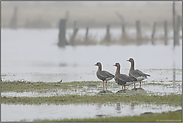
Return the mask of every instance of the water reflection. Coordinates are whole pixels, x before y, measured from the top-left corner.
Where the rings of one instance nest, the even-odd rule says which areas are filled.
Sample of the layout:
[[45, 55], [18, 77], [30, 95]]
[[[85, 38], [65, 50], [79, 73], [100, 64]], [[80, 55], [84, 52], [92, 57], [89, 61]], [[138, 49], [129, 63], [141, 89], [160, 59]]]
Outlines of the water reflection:
[[117, 104], [116, 102], [116, 106], [118, 107], [116, 107], [117, 113], [121, 113], [121, 109], [119, 101]]
[[96, 110], [100, 110], [101, 109], [103, 104], [101, 103], [97, 103], [96, 106]]
[[134, 110], [135, 106], [132, 102], [131, 105], [131, 110]]
[[[6, 74], [1, 79], [12, 80], [16, 80], [22, 78], [28, 80], [37, 81], [41, 80], [45, 82], [53, 82], [58, 81], [62, 78], [65, 82], [76, 81], [97, 81], [95, 74], [96, 69], [92, 66], [94, 62], [100, 60], [104, 61], [107, 70], [112, 72], [114, 69], [111, 65], [114, 61], [123, 60], [130, 56], [134, 56], [134, 58], [139, 58], [139, 63], [141, 63], [140, 69], [172, 69], [172, 60], [169, 55], [163, 55], [166, 54], [172, 54], [171, 46], [166, 47], [162, 46], [155, 46], [146, 45], [138, 47], [134, 46], [120, 46], [116, 45], [108, 47], [104, 46], [78, 46], [74, 48], [68, 45], [64, 50], [59, 48], [55, 45], [51, 45], [54, 43], [53, 34], [57, 34], [58, 30], [27, 30], [21, 29], [17, 31], [13, 31], [8, 29], [3, 29], [2, 46], [2, 74]], [[180, 60], [182, 47], [177, 47], [175, 50], [177, 56], [175, 59], [176, 64], [176, 68], [182, 69]], [[150, 57], [145, 60], [140, 58], [142, 57], [138, 54], [144, 54], [144, 50], [156, 57]], [[129, 69], [129, 65], [124, 65], [123, 70], [124, 73], [128, 73]], [[129, 51], [128, 54], [124, 54], [119, 58], [116, 52], [125, 53], [123, 52]], [[64, 74], [61, 76], [51, 76], [47, 74]], [[101, 60], [101, 54], [112, 54], [109, 59], [108, 55], [103, 55]], [[28, 40], [27, 38], [26, 42], [23, 35], [28, 35]], [[156, 73], [154, 77], [158, 78], [159, 75]], [[92, 32], [98, 32], [95, 28]], [[161, 59], [161, 63], [158, 63], [159, 59]], [[10, 47], [9, 43], [13, 43]], [[34, 46], [34, 50], [32, 50], [32, 46]], [[16, 42], [12, 39], [17, 39]], [[40, 73], [35, 75], [30, 74]], [[24, 52], [21, 51], [25, 48]], [[139, 52], [133, 52], [137, 50]], [[84, 78], [80, 78], [81, 75]], [[8, 35], [12, 34], [11, 37]], [[39, 49], [41, 45], [41, 50]], [[14, 74], [10, 75], [7, 74]], [[121, 32], [121, 30], [118, 31]]]
[[[116, 103], [116, 108], [115, 108], [118, 114], [119, 113], [120, 114], [121, 113], [121, 109], [125, 108], [124, 107], [122, 107], [127, 105], [122, 105], [121, 107], [121, 103], [119, 102]], [[135, 105], [134, 101], [133, 103], [132, 101], [129, 106], [131, 110], [128, 110], [133, 112], [131, 113], [134, 113]]]
[[46, 104], [36, 105], [13, 105], [1, 104], [1, 120], [4, 121], [19, 121], [25, 119], [28, 121], [32, 121], [35, 119], [53, 119], [74, 118], [95, 118], [99, 116], [121, 116], [119, 117], [127, 116], [140, 115], [141, 113], [148, 112], [158, 113], [162, 112], [173, 111], [183, 108], [180, 106], [158, 105], [148, 104], [139, 104], [135, 105], [135, 103], [128, 104], [122, 103], [104, 104], [99, 103], [95, 104], [78, 104], [58, 105], [50, 105]]

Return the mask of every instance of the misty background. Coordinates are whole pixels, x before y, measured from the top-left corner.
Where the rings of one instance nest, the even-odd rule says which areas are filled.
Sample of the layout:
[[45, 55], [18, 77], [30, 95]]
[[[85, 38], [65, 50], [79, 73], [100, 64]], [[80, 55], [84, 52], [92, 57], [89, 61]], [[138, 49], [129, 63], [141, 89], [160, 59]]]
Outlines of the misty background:
[[[16, 18], [17, 28], [58, 28], [59, 20], [64, 18], [67, 19], [67, 28], [72, 28], [77, 20], [76, 26], [80, 28], [84, 28], [87, 26], [93, 28], [97, 28], [106, 27], [106, 24], [111, 24], [111, 28], [121, 27], [121, 20], [119, 16], [120, 14], [125, 21], [126, 25], [130, 28], [135, 26], [135, 21], [140, 19], [142, 27], [152, 27], [154, 20], [159, 24], [163, 24], [163, 21], [168, 20], [168, 25], [172, 26], [172, 1], [1, 1], [1, 28], [7, 28], [11, 27], [11, 21], [15, 13], [15, 7], [17, 7]], [[182, 16], [182, 6], [180, 0], [175, 3], [176, 14]]]
[[[10, 91], [1, 91], [1, 97], [17, 99], [16, 97], [45, 97], [71, 95], [95, 95], [102, 91], [102, 81], [96, 77], [97, 68], [96, 63], [101, 62], [103, 70], [115, 74], [116, 70], [115, 63], [120, 63], [121, 67], [120, 72], [129, 76], [130, 64], [126, 59], [133, 58], [135, 61], [135, 69], [138, 69], [152, 76], [142, 83], [142, 90], [149, 95], [163, 95], [168, 96], [173, 94], [178, 95], [182, 94], [182, 1], [86, 1], [1, 1], [1, 82], [8, 82], [28, 83], [39, 82], [52, 83], [59, 84], [53, 89], [48, 89], [32, 90], [32, 86], [20, 92]], [[50, 120], [54, 119], [71, 118], [84, 118], [95, 117], [98, 115], [104, 114], [123, 117], [123, 116], [138, 115], [145, 112], [168, 111], [172, 111], [176, 109], [182, 109], [182, 104], [178, 107], [170, 106], [162, 104], [160, 107], [150, 102], [150, 105], [143, 105], [135, 102], [135, 106], [119, 103], [112, 106], [112, 102], [99, 106], [94, 104], [89, 105], [90, 101], [86, 106], [71, 105], [64, 104], [63, 107], [60, 105], [53, 105], [41, 104], [37, 106], [27, 104], [25, 105], [18, 105], [11, 101], [11, 104], [2, 104], [1, 117], [1, 121], [33, 121], [37, 118], [43, 119], [45, 118]], [[64, 86], [60, 85], [65, 83], [77, 82], [89, 83], [87, 82], [97, 82], [95, 87], [80, 86], [80, 84], [74, 84], [65, 90]], [[122, 89], [113, 78], [109, 84], [107, 89], [115, 94]], [[133, 91], [133, 84], [126, 89]], [[173, 14], [173, 9], [176, 12]], [[43, 87], [36, 84], [36, 86]]]

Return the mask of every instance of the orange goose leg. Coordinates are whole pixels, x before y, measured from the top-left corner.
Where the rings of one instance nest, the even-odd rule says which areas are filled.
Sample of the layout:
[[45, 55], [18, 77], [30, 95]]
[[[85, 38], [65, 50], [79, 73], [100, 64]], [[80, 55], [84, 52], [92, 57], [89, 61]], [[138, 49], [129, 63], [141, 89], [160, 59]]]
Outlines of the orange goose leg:
[[122, 90], [125, 90], [123, 89], [124, 85], [122, 85]]
[[104, 89], [104, 80], [103, 82], [103, 91]]
[[141, 81], [140, 83], [140, 89], [141, 87]]

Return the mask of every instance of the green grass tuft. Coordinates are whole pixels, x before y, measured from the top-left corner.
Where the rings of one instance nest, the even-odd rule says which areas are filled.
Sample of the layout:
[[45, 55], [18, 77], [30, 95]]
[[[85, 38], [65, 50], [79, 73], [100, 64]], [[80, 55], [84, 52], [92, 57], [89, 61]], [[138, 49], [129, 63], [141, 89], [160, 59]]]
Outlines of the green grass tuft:
[[111, 94], [109, 95], [96, 95], [92, 96], [86, 95], [81, 96], [79, 95], [69, 95], [61, 96], [43, 97], [1, 97], [1, 103], [6, 103], [25, 104], [41, 104], [45, 103], [52, 104], [61, 104], [86, 103], [103, 103], [112, 102], [110, 103], [119, 102], [129, 103], [131, 102], [144, 103], [163, 104], [173, 105], [177, 106], [181, 106], [182, 104], [182, 94], [175, 95], [175, 94], [161, 96], [155, 95], [147, 96], [149, 95], [131, 95], [127, 96], [123, 95], [117, 95]]

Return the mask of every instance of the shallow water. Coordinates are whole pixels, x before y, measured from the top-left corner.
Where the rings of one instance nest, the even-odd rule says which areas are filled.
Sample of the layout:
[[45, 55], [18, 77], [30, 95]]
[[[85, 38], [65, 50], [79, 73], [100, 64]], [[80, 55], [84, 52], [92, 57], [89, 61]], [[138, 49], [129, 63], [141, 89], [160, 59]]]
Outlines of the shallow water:
[[[72, 95], [97, 95], [102, 89], [102, 81], [100, 85], [92, 87], [82, 86], [84, 87], [79, 88], [63, 89], [57, 88], [49, 90], [43, 90], [27, 92], [1, 92], [1, 96], [4, 97], [4, 96], [9, 97], [48, 97], [53, 96]], [[174, 87], [173, 82], [166, 82], [168, 83], [162, 82], [142, 82], [141, 87], [147, 95], [168, 95], [173, 93], [174, 94], [182, 94], [182, 82], [176, 82]], [[115, 93], [121, 90], [121, 86], [117, 85], [115, 82], [110, 82], [112, 83], [108, 83], [108, 85], [107, 90], [112, 91], [110, 92]], [[129, 91], [126, 94], [132, 95], [130, 94], [134, 94], [137, 92], [131, 92], [134, 86], [132, 85], [128, 86], [125, 88]], [[136, 88], [139, 88], [140, 83], [136, 83]], [[151, 84], [152, 83], [154, 84]]]
[[35, 119], [50, 119], [78, 118], [95, 118], [99, 116], [129, 116], [140, 115], [141, 113], [148, 112], [158, 113], [162, 112], [173, 111], [183, 108], [180, 106], [174, 107], [176, 106], [163, 105], [143, 104], [139, 104], [135, 105], [132, 103], [128, 104], [120, 103], [114, 103], [112, 104], [80, 104], [72, 105], [74, 104], [66, 105], [49, 105], [45, 104], [39, 105], [13, 105], [1, 104], [1, 121], [19, 121], [21, 120], [32, 121]]
[[[130, 67], [130, 63], [125, 61], [131, 57], [135, 58], [135, 67], [145, 72], [151, 73], [150, 69], [173, 69], [173, 61], [175, 61], [176, 69], [182, 69], [182, 46], [177, 46], [174, 51], [172, 45], [173, 44], [172, 40], [168, 41], [171, 43], [167, 46], [161, 45], [148, 45], [134, 46], [136, 45], [124, 46], [115, 45], [109, 46], [103, 46], [99, 45], [93, 46], [75, 46], [77, 47], [67, 46], [61, 50], [56, 44], [58, 40], [58, 29], [43, 30], [39, 30], [31, 29], [33, 30], [23, 29], [14, 30], [6, 29], [1, 29], [1, 48], [2, 54], [1, 61], [1, 74], [2, 80], [23, 80], [35, 82], [35, 81], [54, 82], [59, 82], [62, 78], [63, 82], [78, 81], [96, 81], [98, 80], [95, 74], [97, 70], [97, 67], [93, 65], [99, 61], [103, 64], [103, 69], [108, 71], [114, 74], [116, 68], [112, 65], [116, 62], [119, 62], [122, 67], [121, 72], [127, 74]], [[90, 31], [92, 35], [97, 34], [98, 40], [105, 35], [105, 29], [95, 29]], [[114, 29], [110, 32], [115, 32], [116, 36], [120, 36], [121, 29]], [[159, 74], [157, 70], [157, 73], [150, 77], [156, 79]], [[84, 31], [80, 30], [79, 35], [85, 35]], [[174, 76], [173, 75], [166, 76], [170, 79]], [[68, 30], [68, 34], [69, 32], [72, 30]]]
[[[149, 73], [151, 73], [151, 77], [146, 80], [143, 83], [142, 81], [141, 87], [148, 93], [146, 94], [161, 95], [168, 95], [173, 93], [176, 94], [182, 94], [182, 69], [176, 70], [176, 81], [173, 85], [173, 79], [172, 70], [170, 69], [160, 69], [162, 70], [156, 69], [145, 69], [144, 72]], [[75, 95], [94, 95], [98, 94], [98, 92], [102, 90], [102, 81], [98, 86], [97, 83], [94, 87], [83, 86], [79, 88], [78, 89], [79, 86], [69, 89], [63, 89], [58, 87], [54, 89], [50, 90], [43, 91], [39, 90], [40, 91], [26, 92], [21, 93], [19, 92], [3, 92], [2, 91], [1, 96], [5, 96], [10, 97], [8, 96], [15, 97], [36, 97], [55, 96], [60, 95], [58, 96], [70, 94]], [[108, 82], [107, 90], [111, 91], [114, 93], [115, 93], [120, 90], [121, 90], [121, 86], [117, 85], [114, 81], [115, 80], [112, 80]], [[127, 86], [126, 89], [131, 90], [135, 86], [131, 85], [129, 86]], [[140, 83], [136, 83], [136, 87], [139, 88]], [[128, 72], [128, 69], [126, 69], [122, 71], [124, 71]], [[94, 74], [93, 77], [96, 77]], [[26, 80], [21, 80], [24, 81]]]
[[[158, 45], [152, 46], [150, 44], [138, 46], [133, 45], [129, 46], [118, 46], [120, 45], [104, 46], [99, 45], [93, 46], [66, 46], [65, 48], [61, 49], [56, 45], [58, 41], [58, 29], [40, 30], [30, 29], [32, 30], [22, 29], [13, 30], [7, 29], [1, 29], [1, 79], [4, 81], [22, 81], [35, 82], [39, 81], [48, 82], [59, 82], [61, 79], [63, 82], [80, 81], [98, 81], [96, 75], [97, 67], [93, 65], [99, 61], [102, 63], [104, 69], [114, 74], [116, 69], [113, 65], [114, 63], [118, 62], [122, 65], [121, 73], [128, 74], [130, 65], [126, 60], [132, 57], [135, 59], [135, 67], [152, 76], [142, 83], [142, 87], [147, 94], [155, 94], [162, 95], [174, 93], [175, 94], [182, 94], [182, 46], [177, 46], [173, 51], [173, 41], [169, 40], [169, 46]], [[1, 104], [1, 121], [17, 121], [25, 119], [29, 121], [38, 118], [58, 119], [67, 118], [82, 118], [97, 117], [97, 115], [114, 116], [125, 116], [138, 115], [141, 113], [152, 111], [152, 112], [173, 111], [177, 109], [181, 109], [181, 107], [176, 107], [165, 105], [158, 106], [151, 104], [143, 104], [135, 105], [118, 103], [118, 104], [109, 105], [103, 104], [95, 104], [85, 105], [81, 104], [73, 105], [49, 105], [45, 104], [41, 105], [13, 105]], [[24, 97], [58, 96], [67, 94], [80, 95], [96, 95], [102, 88], [102, 81], [101, 84], [96, 87], [84, 87], [81, 89], [75, 89], [65, 90], [57, 88], [46, 92], [24, 92], [20, 93], [12, 92], [5, 92], [1, 93], [1, 96]], [[91, 29], [90, 34], [95, 36], [97, 43], [105, 34], [106, 29]], [[108, 90], [114, 93], [121, 90], [121, 86], [119, 86], [111, 79], [112, 84], [108, 86]], [[121, 33], [121, 29], [110, 29], [114, 37], [119, 37]], [[175, 86], [173, 86], [173, 62], [175, 62], [176, 74], [176, 79]], [[78, 33], [78, 36], [85, 36], [85, 31], [81, 29]], [[129, 33], [135, 35], [135, 30], [129, 30]], [[72, 32], [72, 30], [68, 30], [66, 38]], [[133, 89], [132, 85], [126, 88], [129, 90]], [[139, 83], [135, 85], [139, 88]], [[147, 34], [151, 34], [151, 32], [146, 32]], [[173, 36], [171, 32], [169, 36]]]

